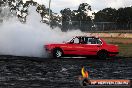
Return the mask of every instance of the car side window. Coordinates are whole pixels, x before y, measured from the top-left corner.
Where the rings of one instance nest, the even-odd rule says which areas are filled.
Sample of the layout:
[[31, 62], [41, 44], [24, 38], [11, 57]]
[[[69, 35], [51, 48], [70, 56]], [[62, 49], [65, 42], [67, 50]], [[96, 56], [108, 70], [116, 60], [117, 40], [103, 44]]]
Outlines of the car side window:
[[87, 44], [102, 44], [102, 42], [97, 38], [88, 38]]
[[92, 38], [88, 38], [87, 43], [88, 44], [92, 44]]
[[78, 44], [85, 44], [84, 39], [83, 37], [76, 37], [75, 39], [74, 37], [73, 43]]
[[79, 44], [79, 38], [75, 38], [74, 41], [75, 44]]
[[92, 38], [90, 40], [89, 38], [89, 43], [92, 44], [96, 44], [96, 40]]
[[85, 38], [84, 37], [80, 37], [79, 39], [79, 43], [82, 44], [87, 44], [85, 42]]

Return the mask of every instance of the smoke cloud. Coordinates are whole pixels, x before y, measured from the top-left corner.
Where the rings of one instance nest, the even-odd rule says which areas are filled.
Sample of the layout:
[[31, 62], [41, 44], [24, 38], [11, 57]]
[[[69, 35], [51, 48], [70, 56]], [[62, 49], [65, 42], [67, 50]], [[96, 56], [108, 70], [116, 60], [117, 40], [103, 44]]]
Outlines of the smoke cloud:
[[50, 27], [49, 26], [45, 24], [40, 22], [41, 18], [39, 14], [36, 11], [36, 7], [33, 7], [33, 6], [29, 8], [29, 14], [27, 18], [27, 22], [24, 24], [18, 21], [18, 19], [14, 17], [15, 18], [10, 19], [7, 21], [6, 21], [1, 25], [0, 26], [0, 55], [11, 55], [22, 56], [39, 57], [44, 57], [46, 56], [46, 52], [45, 52], [43, 47], [45, 44], [54, 43], [60, 43], [68, 39], [72, 36], [78, 35], [82, 35], [83, 33], [78, 30], [76, 31], [63, 32], [58, 28], [54, 29], [50, 29]]

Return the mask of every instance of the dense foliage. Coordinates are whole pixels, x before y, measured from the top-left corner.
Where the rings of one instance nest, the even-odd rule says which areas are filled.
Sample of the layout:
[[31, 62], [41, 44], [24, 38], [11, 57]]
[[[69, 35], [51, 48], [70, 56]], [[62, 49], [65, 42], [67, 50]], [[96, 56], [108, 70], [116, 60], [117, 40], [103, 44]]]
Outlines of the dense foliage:
[[[36, 10], [40, 15], [42, 19], [41, 22], [48, 24], [50, 23], [50, 25], [53, 29], [55, 27], [59, 27], [63, 30], [61, 31], [65, 31], [73, 29], [79, 29], [82, 31], [87, 31], [99, 28], [99, 27], [104, 29], [102, 30], [114, 29], [114, 28], [119, 29], [131, 29], [132, 23], [132, 7], [128, 7], [116, 9], [112, 8], [106, 8], [102, 10], [101, 10], [96, 13], [93, 12], [91, 7], [89, 4], [85, 3], [80, 4], [77, 10], [72, 10], [69, 8], [62, 9], [60, 12], [61, 14], [61, 16], [56, 13], [52, 12], [52, 10], [50, 10], [50, 17], [49, 16], [49, 8], [46, 8], [45, 5], [40, 5], [32, 0], [28, 1], [25, 3], [24, 4], [22, 0], [0, 0], [0, 19], [1, 17], [0, 22], [5, 19], [2, 18], [7, 17], [11, 17], [12, 15], [12, 14], [18, 17], [20, 21], [24, 23], [26, 22], [26, 18], [28, 15], [28, 9], [29, 5], [33, 5], [36, 6]], [[6, 9], [2, 9], [3, 7], [7, 7], [7, 6], [8, 6], [10, 11], [9, 13]], [[109, 26], [109, 22], [111, 24], [112, 22], [112, 27], [110, 24]], [[104, 28], [107, 27], [107, 29]], [[111, 27], [113, 28], [108, 28]], [[48, 19], [50, 18], [50, 20]], [[4, 11], [6, 12], [3, 12]]]

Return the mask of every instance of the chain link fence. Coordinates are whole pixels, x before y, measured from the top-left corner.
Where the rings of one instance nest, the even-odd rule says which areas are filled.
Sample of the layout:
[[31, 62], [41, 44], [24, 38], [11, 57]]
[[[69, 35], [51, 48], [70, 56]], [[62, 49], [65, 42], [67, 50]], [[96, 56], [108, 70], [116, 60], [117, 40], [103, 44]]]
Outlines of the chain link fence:
[[95, 22], [94, 25], [95, 25], [95, 29], [100, 31], [104, 31], [115, 30], [132, 30], [132, 23], [122, 23], [108, 22]]
[[80, 29], [82, 31], [92, 31], [90, 32], [94, 31], [92, 32], [100, 31], [104, 31], [102, 32], [107, 31], [113, 31], [117, 32], [115, 31], [120, 32], [130, 32], [128, 31], [132, 32], [132, 23], [123, 23], [109, 22], [93, 22], [79, 21], [65, 21], [67, 22], [62, 22], [62, 30], [66, 31], [64, 30], [76, 29]]

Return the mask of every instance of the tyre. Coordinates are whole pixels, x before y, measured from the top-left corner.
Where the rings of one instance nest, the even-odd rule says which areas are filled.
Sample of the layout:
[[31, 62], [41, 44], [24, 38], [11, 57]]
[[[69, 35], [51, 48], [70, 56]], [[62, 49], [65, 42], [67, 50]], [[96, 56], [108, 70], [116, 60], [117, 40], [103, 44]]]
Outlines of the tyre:
[[60, 49], [54, 49], [53, 52], [53, 57], [56, 58], [61, 58], [63, 54], [63, 51]]
[[106, 59], [108, 56], [108, 52], [106, 51], [99, 51], [97, 54], [98, 58], [101, 59]]

